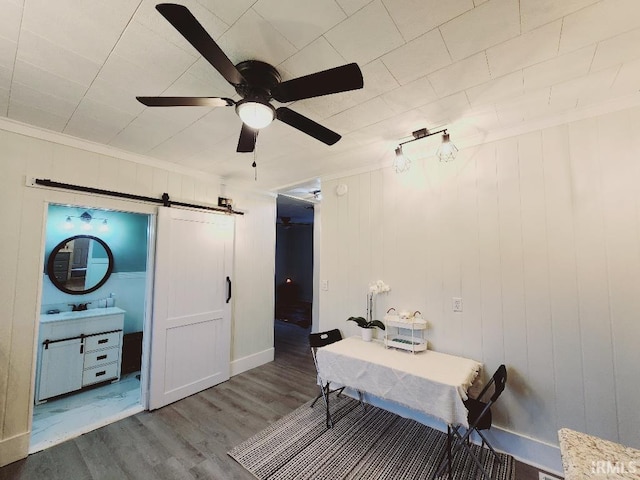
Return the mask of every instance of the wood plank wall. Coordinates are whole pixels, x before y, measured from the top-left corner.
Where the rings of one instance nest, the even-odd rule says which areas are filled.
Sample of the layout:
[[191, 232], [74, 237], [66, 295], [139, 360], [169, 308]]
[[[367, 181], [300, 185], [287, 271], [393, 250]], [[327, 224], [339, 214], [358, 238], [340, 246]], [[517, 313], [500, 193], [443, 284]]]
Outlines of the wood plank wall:
[[[103, 197], [24, 186], [27, 177], [48, 178], [62, 182], [157, 197], [168, 191], [172, 199], [216, 205], [221, 186], [218, 178], [164, 168], [159, 161], [157, 167], [139, 163], [111, 154], [94, 152], [90, 143], [83, 148], [66, 145], [0, 129], [0, 217], [3, 223], [0, 234], [0, 304], [4, 307], [0, 322], [0, 466], [27, 454], [33, 399], [32, 380], [43, 256], [42, 251], [46, 202], [58, 203], [152, 214], [157, 210], [155, 206]], [[235, 245], [237, 262], [235, 272], [232, 360], [242, 362], [243, 357], [257, 356], [261, 361], [265, 349], [273, 359], [273, 256], [263, 254], [275, 249], [275, 197], [228, 190], [225, 195], [232, 194], [237, 208], [249, 210], [246, 216], [235, 218], [239, 241]]]
[[[568, 427], [640, 448], [640, 417], [637, 413], [638, 383], [637, 369], [640, 364], [640, 145], [637, 134], [640, 123], [640, 109], [636, 108], [534, 132], [463, 150], [454, 162], [442, 164], [434, 158], [414, 159], [410, 171], [398, 175], [390, 168], [323, 181], [321, 280], [328, 280], [329, 290], [320, 292], [320, 330], [338, 327], [348, 334], [357, 334], [356, 327], [344, 321], [351, 315], [364, 315], [368, 282], [383, 279], [393, 290], [378, 297], [376, 311], [378, 319], [390, 308], [421, 311], [431, 324], [428, 336], [432, 349], [479, 359], [491, 374], [503, 361], [509, 368], [509, 384], [497, 413], [496, 424], [521, 435], [557, 446], [557, 429]], [[452, 296], [463, 298], [463, 313], [452, 312]], [[338, 184], [347, 184], [348, 194], [338, 197], [334, 192]]]

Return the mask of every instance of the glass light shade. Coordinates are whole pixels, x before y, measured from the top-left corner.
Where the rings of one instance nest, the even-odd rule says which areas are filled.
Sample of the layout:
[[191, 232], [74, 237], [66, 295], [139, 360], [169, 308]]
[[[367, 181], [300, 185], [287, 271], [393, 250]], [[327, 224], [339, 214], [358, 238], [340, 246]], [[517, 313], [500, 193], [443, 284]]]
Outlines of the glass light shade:
[[73, 223], [70, 216], [67, 216], [66, 220], [64, 223], [64, 229], [69, 230], [73, 229], [74, 227]]
[[448, 162], [454, 160], [458, 150], [454, 144], [450, 142], [450, 138], [448, 133], [444, 133], [442, 137], [442, 143], [438, 149], [437, 154], [436, 154], [441, 162]]
[[400, 173], [405, 171], [409, 169], [411, 162], [408, 158], [404, 156], [401, 145], [394, 150], [396, 155], [393, 164], [396, 173]]
[[91, 224], [92, 216], [87, 212], [85, 212], [79, 217], [82, 222], [81, 227], [82, 230], [88, 231], [92, 230], [92, 226]]
[[239, 116], [246, 125], [254, 129], [260, 129], [269, 125], [275, 119], [275, 112], [272, 106], [268, 104], [252, 101], [248, 101], [237, 104], [236, 110]]
[[107, 220], [105, 219], [100, 226], [99, 231], [104, 232], [110, 231], [109, 230], [109, 228]]

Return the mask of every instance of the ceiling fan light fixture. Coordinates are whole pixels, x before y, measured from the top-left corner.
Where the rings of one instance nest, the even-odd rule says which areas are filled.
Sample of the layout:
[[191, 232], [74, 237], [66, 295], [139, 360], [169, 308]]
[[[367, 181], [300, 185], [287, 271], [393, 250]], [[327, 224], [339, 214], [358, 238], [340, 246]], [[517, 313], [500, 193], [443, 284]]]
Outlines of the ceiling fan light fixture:
[[237, 103], [236, 110], [238, 115], [246, 125], [254, 129], [261, 129], [269, 125], [275, 118], [275, 109], [267, 102], [263, 102], [256, 100], [248, 100]]
[[273, 99], [282, 104], [333, 94], [355, 90], [363, 88], [364, 82], [360, 67], [355, 63], [351, 63], [283, 81], [277, 69], [268, 63], [257, 60], [245, 60], [234, 64], [186, 6], [170, 3], [159, 3], [155, 8], [235, 90], [241, 100], [237, 102], [233, 99], [222, 97], [176, 97], [162, 96], [158, 97], [136, 96], [138, 101], [147, 107], [176, 107], [180, 106], [229, 107], [235, 105], [236, 112], [243, 122], [236, 152], [241, 153], [255, 152], [257, 133], [273, 121], [278, 120], [303, 133], [327, 145], [333, 145], [342, 138], [339, 134], [292, 110], [285, 106], [273, 107], [269, 102]]

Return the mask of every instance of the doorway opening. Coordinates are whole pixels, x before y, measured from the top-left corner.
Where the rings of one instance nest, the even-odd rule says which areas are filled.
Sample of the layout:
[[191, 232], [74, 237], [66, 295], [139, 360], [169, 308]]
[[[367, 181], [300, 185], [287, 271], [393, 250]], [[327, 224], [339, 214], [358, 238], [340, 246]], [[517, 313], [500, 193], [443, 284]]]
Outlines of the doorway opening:
[[312, 325], [314, 274], [314, 203], [283, 195], [278, 195], [277, 203], [275, 282], [275, 324], [274, 337], [277, 356], [279, 348], [286, 348], [292, 338], [297, 344], [302, 337], [305, 342]]
[[148, 320], [152, 242], [151, 215], [65, 205], [49, 204], [45, 234], [45, 259], [42, 280], [40, 321], [37, 347], [35, 396], [29, 453], [33, 453], [144, 410], [146, 401], [146, 372], [143, 367], [143, 339]]

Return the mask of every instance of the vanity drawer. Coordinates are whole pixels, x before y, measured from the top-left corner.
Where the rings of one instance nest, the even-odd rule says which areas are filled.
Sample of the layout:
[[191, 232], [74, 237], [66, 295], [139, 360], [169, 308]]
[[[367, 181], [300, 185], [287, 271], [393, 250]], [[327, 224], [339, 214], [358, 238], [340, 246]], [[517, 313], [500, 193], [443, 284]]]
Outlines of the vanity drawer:
[[93, 368], [99, 366], [105, 365], [119, 360], [120, 350], [117, 346], [109, 349], [87, 352], [84, 357], [84, 369]]
[[121, 336], [121, 332], [114, 332], [110, 333], [106, 333], [97, 335], [93, 335], [86, 338], [85, 343], [85, 351], [90, 352], [95, 350], [109, 348], [114, 347], [120, 345]]
[[83, 373], [83, 380], [82, 385], [84, 386], [100, 382], [107, 380], [111, 380], [118, 377], [118, 361], [113, 363], [84, 370]]

